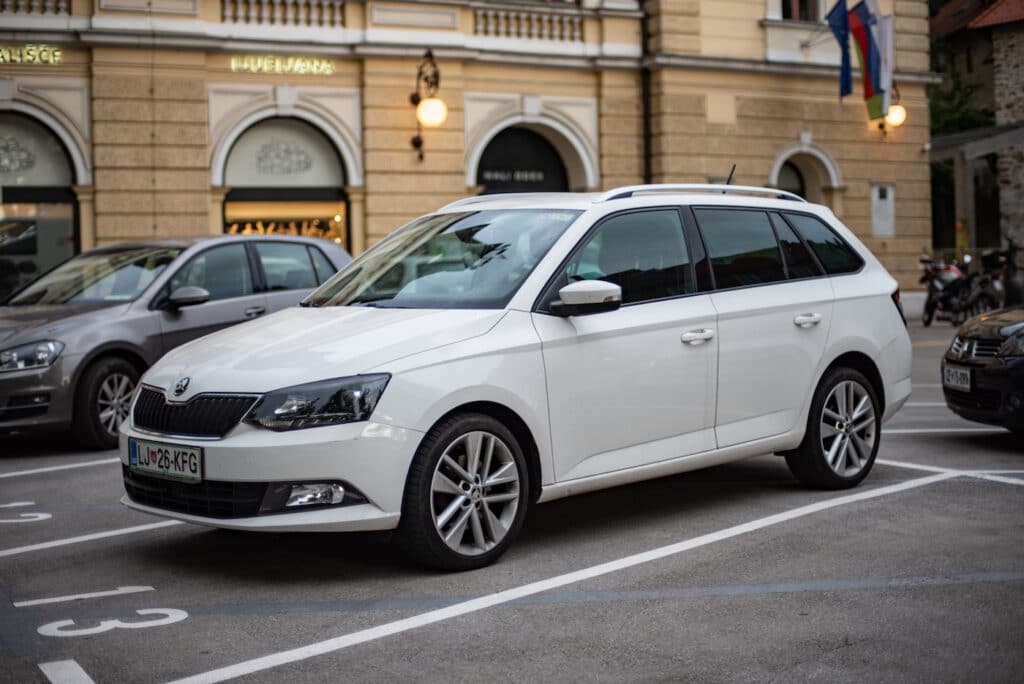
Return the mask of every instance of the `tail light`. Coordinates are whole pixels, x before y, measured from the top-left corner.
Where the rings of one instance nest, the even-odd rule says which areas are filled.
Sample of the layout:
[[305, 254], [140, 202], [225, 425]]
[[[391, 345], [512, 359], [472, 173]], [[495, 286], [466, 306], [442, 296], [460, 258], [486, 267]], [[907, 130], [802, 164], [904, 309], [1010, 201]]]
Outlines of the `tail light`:
[[891, 295], [892, 300], [905, 326], [907, 325], [907, 321], [904, 313], [902, 305], [901, 300], [900, 290], [897, 288]]

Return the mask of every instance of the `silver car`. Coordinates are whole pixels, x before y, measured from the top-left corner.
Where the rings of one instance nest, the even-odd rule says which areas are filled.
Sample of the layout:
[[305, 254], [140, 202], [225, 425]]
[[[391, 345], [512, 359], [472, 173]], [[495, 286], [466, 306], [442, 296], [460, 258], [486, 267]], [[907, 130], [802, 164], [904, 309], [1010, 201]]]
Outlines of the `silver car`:
[[82, 445], [98, 448], [116, 448], [118, 423], [127, 416], [132, 393], [141, 374], [167, 351], [200, 336], [297, 304], [302, 298], [352, 259], [341, 246], [323, 239], [279, 236], [224, 236], [205, 238], [124, 243], [100, 248], [75, 256], [15, 293], [0, 308], [0, 432], [40, 428], [71, 428]]

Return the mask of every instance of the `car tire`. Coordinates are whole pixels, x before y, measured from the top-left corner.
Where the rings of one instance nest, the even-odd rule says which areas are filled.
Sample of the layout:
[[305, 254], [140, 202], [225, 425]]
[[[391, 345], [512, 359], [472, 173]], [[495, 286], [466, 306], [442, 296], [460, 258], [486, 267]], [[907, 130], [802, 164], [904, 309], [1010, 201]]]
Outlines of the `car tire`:
[[862, 373], [850, 368], [838, 367], [829, 370], [818, 385], [813, 398], [803, 441], [797, 449], [786, 454], [786, 461], [793, 475], [804, 485], [812, 488], [836, 490], [855, 486], [865, 478], [873, 466], [880, 441], [881, 415], [879, 400], [872, 385]]
[[494, 417], [467, 412], [444, 419], [431, 429], [421, 443], [411, 465], [405, 489], [397, 539], [403, 551], [415, 562], [440, 570], [461, 571], [485, 567], [502, 555], [517, 535], [524, 521], [529, 499], [528, 470], [522, 448], [513, 433]]
[[80, 378], [75, 394], [75, 405], [72, 431], [77, 441], [84, 446], [97, 449], [112, 449], [118, 446], [117, 426], [128, 415], [132, 395], [140, 377], [139, 370], [128, 361], [115, 357], [104, 357], [90, 364]]

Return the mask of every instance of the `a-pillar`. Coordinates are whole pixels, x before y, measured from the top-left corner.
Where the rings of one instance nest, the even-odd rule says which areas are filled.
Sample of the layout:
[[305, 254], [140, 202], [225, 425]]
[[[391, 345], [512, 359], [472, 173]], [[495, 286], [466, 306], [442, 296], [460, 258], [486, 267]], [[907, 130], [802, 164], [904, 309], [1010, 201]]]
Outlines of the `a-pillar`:
[[365, 218], [366, 208], [364, 187], [348, 186], [345, 190], [348, 200], [348, 224], [349, 246], [353, 258], [365, 251], [367, 242], [366, 237], [366, 223]]
[[82, 252], [96, 247], [95, 210], [94, 198], [95, 192], [95, 187], [91, 186], [72, 186], [78, 205], [79, 245]]

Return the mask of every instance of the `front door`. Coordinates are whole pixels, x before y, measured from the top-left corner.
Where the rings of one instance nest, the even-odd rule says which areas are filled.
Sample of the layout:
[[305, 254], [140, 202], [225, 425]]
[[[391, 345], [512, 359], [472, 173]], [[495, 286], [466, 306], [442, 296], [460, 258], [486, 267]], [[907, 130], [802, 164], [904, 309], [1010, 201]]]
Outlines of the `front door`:
[[240, 242], [234, 244], [220, 245], [208, 249], [194, 256], [173, 275], [160, 298], [163, 302], [177, 288], [187, 286], [201, 287], [210, 293], [210, 300], [206, 303], [174, 309], [161, 305], [160, 320], [163, 353], [189, 341], [235, 324], [256, 318], [266, 312], [267, 304], [264, 294], [254, 292], [250, 263], [244, 243]]
[[677, 208], [620, 213], [605, 220], [586, 239], [569, 262], [555, 288], [576, 280], [601, 279], [621, 285], [624, 305], [614, 312], [563, 318], [544, 313], [534, 313], [535, 326], [541, 339], [546, 370], [555, 476], [561, 482], [674, 458], [714, 448], [715, 377], [717, 356], [716, 319], [709, 295], [696, 293], [689, 254]]

